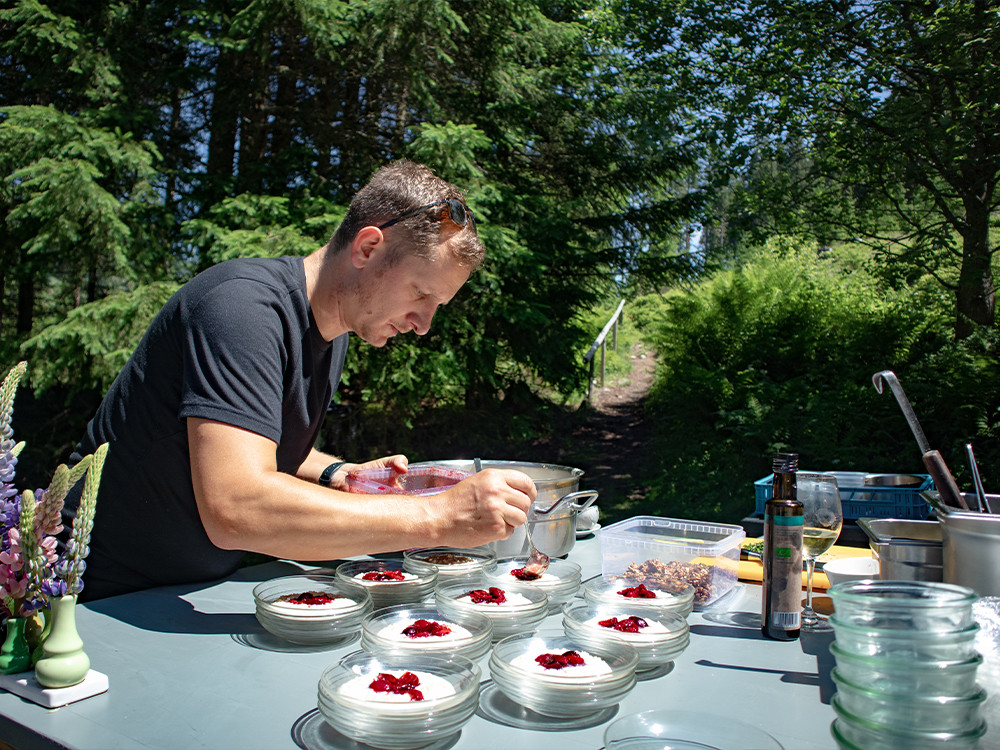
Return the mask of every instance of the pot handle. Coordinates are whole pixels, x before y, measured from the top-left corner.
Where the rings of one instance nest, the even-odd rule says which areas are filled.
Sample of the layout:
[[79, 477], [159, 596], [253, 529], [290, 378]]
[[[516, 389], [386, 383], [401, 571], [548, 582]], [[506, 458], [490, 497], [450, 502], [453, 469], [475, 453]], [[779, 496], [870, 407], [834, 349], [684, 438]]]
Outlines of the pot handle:
[[536, 509], [531, 510], [532, 516], [545, 516], [553, 512], [556, 508], [566, 504], [572, 505], [573, 509], [579, 512], [585, 509], [595, 502], [598, 496], [598, 492], [593, 490], [584, 490], [569, 493], [556, 500], [552, 505], [545, 509], [540, 510]]

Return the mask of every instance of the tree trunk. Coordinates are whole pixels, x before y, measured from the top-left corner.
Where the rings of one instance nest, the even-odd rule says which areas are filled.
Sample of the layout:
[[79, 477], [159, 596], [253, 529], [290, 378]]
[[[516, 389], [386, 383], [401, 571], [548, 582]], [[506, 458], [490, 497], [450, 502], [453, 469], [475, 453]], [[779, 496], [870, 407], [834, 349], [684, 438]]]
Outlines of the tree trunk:
[[20, 279], [18, 287], [18, 302], [16, 330], [18, 334], [29, 334], [32, 328], [35, 298], [35, 281], [34, 274], [27, 273]]
[[237, 54], [228, 50], [222, 50], [218, 58], [212, 98], [211, 117], [211, 129], [207, 162], [207, 188], [205, 199], [201, 202], [202, 208], [210, 208], [227, 195], [233, 177], [236, 142], [241, 103], [243, 99], [238, 66]]
[[989, 243], [989, 216], [986, 207], [989, 203], [987, 191], [978, 192], [965, 198], [966, 225], [963, 235], [963, 252], [957, 291], [957, 314], [954, 337], [959, 340], [967, 338], [978, 326], [993, 327], [995, 320], [995, 292]]

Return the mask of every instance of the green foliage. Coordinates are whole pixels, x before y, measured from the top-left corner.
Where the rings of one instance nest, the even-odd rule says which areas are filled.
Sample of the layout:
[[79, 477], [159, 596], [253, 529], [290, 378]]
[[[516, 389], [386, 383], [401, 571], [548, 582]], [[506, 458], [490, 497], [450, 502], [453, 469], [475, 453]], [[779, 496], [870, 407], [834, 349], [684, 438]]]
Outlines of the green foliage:
[[71, 381], [78, 390], [93, 389], [106, 390], [125, 363], [152, 319], [179, 285], [169, 282], [159, 282], [140, 287], [131, 292], [121, 292], [71, 310], [64, 319], [47, 326], [24, 343], [22, 351], [32, 362], [32, 384], [40, 392], [59, 383]]
[[953, 327], [959, 339], [978, 326], [995, 326], [992, 261], [1000, 246], [987, 238], [1000, 206], [1000, 144], [995, 137], [1000, 85], [1000, 25], [995, 4], [964, 0], [942, 3], [903, 3], [887, 0], [859, 3], [819, 3], [808, 0], [743, 0], [722, 4], [706, 0], [612, 0], [607, 13], [619, 23], [614, 38], [629, 51], [633, 67], [648, 71], [661, 90], [690, 109], [687, 131], [693, 148], [700, 150], [707, 168], [699, 186], [705, 193], [708, 250], [721, 261], [730, 258], [745, 237], [756, 243], [776, 232], [813, 236], [823, 243], [857, 237], [905, 270], [902, 275], [931, 274], [953, 293]]
[[666, 294], [653, 340], [661, 364], [649, 402], [655, 423], [664, 427], [654, 446], [660, 465], [648, 502], [688, 517], [733, 521], [753, 511], [752, 482], [767, 474], [771, 453], [786, 450], [799, 452], [803, 468], [924, 473], [920, 457], [894, 400], [873, 390], [871, 376], [884, 368], [895, 371], [918, 411], [928, 436], [949, 456], [957, 475], [962, 476], [960, 441], [996, 434], [1000, 398], [995, 335], [986, 335], [975, 342], [953, 343], [947, 338], [947, 310], [940, 298], [917, 289], [884, 291], [864, 272], [843, 273], [838, 256], [817, 256], [814, 247], [789, 248], [776, 241], [741, 268], [719, 272], [690, 290]]
[[318, 200], [311, 201], [310, 206], [315, 212], [306, 218], [301, 216], [301, 207], [292, 215], [292, 203], [288, 197], [243, 194], [232, 198], [228, 198], [208, 210], [208, 218], [190, 220], [181, 227], [193, 246], [201, 248], [201, 265], [206, 266], [240, 257], [262, 257], [305, 256], [324, 243], [330, 227], [338, 224], [347, 210]]

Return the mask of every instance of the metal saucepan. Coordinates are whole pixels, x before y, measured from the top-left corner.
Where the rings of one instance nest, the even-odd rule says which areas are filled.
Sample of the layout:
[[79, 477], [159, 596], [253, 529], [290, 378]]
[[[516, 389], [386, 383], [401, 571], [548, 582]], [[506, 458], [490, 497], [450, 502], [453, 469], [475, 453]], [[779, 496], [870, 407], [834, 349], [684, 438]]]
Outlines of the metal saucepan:
[[[581, 469], [544, 463], [481, 459], [482, 469], [511, 469], [523, 472], [533, 480], [538, 494], [529, 511], [527, 524], [531, 524], [531, 537], [538, 549], [550, 557], [564, 557], [575, 544], [577, 515], [592, 504], [598, 497], [597, 491], [579, 490], [580, 479], [584, 473]], [[510, 538], [492, 544], [498, 558], [526, 555], [528, 550], [527, 538], [523, 527], [516, 528]], [[475, 468], [473, 459], [460, 459], [415, 463], [410, 466], [436, 465], [473, 472]]]
[[[943, 543], [943, 578], [945, 582], [969, 587], [982, 597], [1000, 596], [1000, 514], [981, 513], [973, 511], [964, 512], [948, 506], [946, 513], [939, 508], [937, 515], [941, 528]], [[1000, 495], [984, 494], [991, 507], [1000, 507]], [[965, 500], [975, 502], [974, 493], [967, 493]]]

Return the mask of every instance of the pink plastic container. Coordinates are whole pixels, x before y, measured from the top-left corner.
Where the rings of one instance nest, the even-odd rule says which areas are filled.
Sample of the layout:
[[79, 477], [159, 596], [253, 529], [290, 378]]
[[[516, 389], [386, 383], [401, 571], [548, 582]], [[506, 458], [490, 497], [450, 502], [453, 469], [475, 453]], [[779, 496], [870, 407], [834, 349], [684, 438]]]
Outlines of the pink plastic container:
[[365, 494], [394, 494], [420, 496], [434, 495], [447, 489], [473, 474], [466, 471], [431, 465], [411, 468], [407, 473], [400, 474], [391, 469], [369, 469], [352, 472], [347, 475], [347, 482], [350, 492]]

